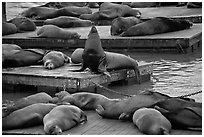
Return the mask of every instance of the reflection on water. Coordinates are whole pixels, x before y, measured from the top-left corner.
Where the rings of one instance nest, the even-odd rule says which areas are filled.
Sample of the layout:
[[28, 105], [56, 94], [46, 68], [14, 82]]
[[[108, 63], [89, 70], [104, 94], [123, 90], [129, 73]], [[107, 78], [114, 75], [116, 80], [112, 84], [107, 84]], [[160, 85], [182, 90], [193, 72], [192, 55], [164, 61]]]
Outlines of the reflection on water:
[[[194, 53], [182, 54], [165, 54], [145, 53], [131, 52], [125, 53], [138, 60], [139, 61], [153, 62], [154, 64], [153, 77], [151, 81], [144, 83], [140, 85], [132, 84], [126, 85], [120, 86], [122, 85], [113, 85], [109, 86], [111, 89], [128, 94], [136, 94], [145, 90], [151, 90], [167, 94], [173, 96], [178, 96], [187, 94], [202, 90], [202, 49]], [[7, 18], [10, 19], [20, 13], [27, 8], [33, 6], [40, 5], [44, 3], [7, 3]], [[25, 92], [27, 93], [3, 94], [3, 99], [13, 98], [14, 96], [17, 97], [30, 95], [31, 93]], [[202, 101], [202, 94], [198, 94], [191, 97], [200, 102]], [[106, 93], [106, 91], [101, 91], [101, 93], [107, 95], [111, 95], [111, 93]]]

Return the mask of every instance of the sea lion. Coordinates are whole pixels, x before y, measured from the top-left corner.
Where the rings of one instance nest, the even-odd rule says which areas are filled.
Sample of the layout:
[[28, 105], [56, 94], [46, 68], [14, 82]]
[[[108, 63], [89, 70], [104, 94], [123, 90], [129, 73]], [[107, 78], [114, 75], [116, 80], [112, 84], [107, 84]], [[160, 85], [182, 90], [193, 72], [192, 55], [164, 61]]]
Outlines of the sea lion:
[[171, 128], [171, 124], [168, 119], [167, 119], [157, 110], [153, 108], [141, 108], [137, 110], [136, 110], [133, 115], [133, 119], [132, 117], [133, 122], [138, 128], [142, 133], [152, 135], [161, 135], [165, 134], [165, 135], [170, 133]]
[[163, 33], [177, 31], [181, 30], [188, 29], [192, 26], [192, 24], [191, 22], [184, 19], [172, 19], [164, 17], [158, 17], [151, 19], [135, 25], [127, 29], [128, 30], [119, 35], [123, 37], [133, 36], [137, 36], [150, 35]]
[[70, 57], [69, 57], [63, 53], [59, 51], [49, 51], [48, 54], [47, 52], [43, 58], [44, 67], [48, 69], [54, 69], [62, 66], [66, 63], [69, 63], [70, 61]]
[[135, 17], [117, 17], [119, 18], [114, 19], [111, 24], [111, 30], [110, 28], [111, 35], [118, 35], [125, 31], [132, 26], [133, 26], [142, 22], [141, 20]]
[[88, 20], [83, 20], [75, 17], [61, 16], [59, 17], [51, 19], [48, 19], [44, 21], [44, 25], [55, 25], [62, 28], [78, 27], [84, 27], [91, 26], [92, 24], [92, 22]]
[[35, 94], [27, 96], [28, 97], [24, 97], [18, 100], [13, 102], [12, 104], [8, 104], [6, 107], [2, 108], [2, 117], [4, 117], [12, 112], [23, 108], [30, 105], [38, 103], [47, 103], [52, 102], [52, 97], [46, 93], [45, 92], [42, 92]]
[[88, 14], [86, 13], [82, 14], [79, 18], [83, 19], [94, 20], [111, 19], [113, 19], [119, 17], [134, 16], [139, 18], [141, 15], [140, 11], [136, 10], [137, 9], [132, 9], [132, 8], [126, 5], [117, 4], [115, 3], [105, 2], [100, 5], [99, 11], [96, 12], [92, 14]]
[[[134, 69], [137, 83], [140, 83], [140, 73], [137, 61], [134, 59], [128, 56], [122, 54], [110, 52], [105, 52], [105, 59], [104, 63], [106, 63], [101, 65], [105, 65], [106, 70], [109, 71], [117, 70], [122, 69]], [[83, 58], [82, 56], [84, 55], [82, 55], [84, 51], [85, 50], [81, 48], [77, 48], [72, 54], [71, 57], [71, 61], [74, 63], [79, 63], [83, 62]]]
[[17, 29], [16, 25], [15, 25], [12, 23], [2, 22], [2, 36], [6, 35], [13, 34], [17, 33]]
[[4, 67], [21, 67], [25, 66], [36, 65], [41, 64], [41, 61], [44, 55], [45, 51], [46, 50], [38, 49], [21, 49], [23, 50], [18, 50], [13, 53], [14, 54], [9, 54], [8, 56], [4, 56], [4, 61], [2, 65]]
[[202, 103], [189, 101], [178, 98], [171, 98], [157, 103], [155, 104], [155, 108], [161, 112], [172, 124], [173, 128], [184, 129], [200, 127], [202, 126]]
[[98, 106], [99, 105], [104, 105], [109, 102], [116, 102], [120, 100], [121, 99], [111, 99], [106, 97], [106, 96], [99, 94], [86, 92], [82, 92], [71, 94], [65, 91], [61, 91], [61, 92], [55, 94], [55, 95], [58, 99], [57, 103], [60, 104], [64, 104], [69, 103], [78, 107], [83, 110], [95, 110]]
[[29, 127], [39, 125], [43, 123], [43, 117], [48, 113], [55, 107], [57, 106], [57, 105], [49, 103], [36, 103], [15, 111], [10, 114], [2, 119], [2, 129], [5, 130], [17, 129]]
[[51, 38], [55, 38], [70, 39], [77, 38], [77, 40], [80, 36], [77, 32], [73, 32], [66, 30], [65, 30], [54, 25], [43, 25], [37, 32], [37, 36], [40, 37]]
[[158, 7], [159, 6], [159, 2], [122, 2], [122, 4], [127, 5], [133, 8], [141, 8], [154, 7]]
[[105, 103], [105, 105], [98, 105], [97, 109], [96, 110], [99, 115], [103, 117], [108, 118], [124, 120], [131, 120], [133, 115], [135, 111], [143, 107], [154, 107], [154, 103], [155, 104], [170, 97], [166, 95], [157, 92], [153, 92], [149, 91], [144, 94], [140, 94], [130, 97], [122, 99], [120, 101], [113, 103]]
[[19, 32], [32, 31], [36, 30], [36, 26], [34, 22], [30, 19], [26, 17], [16, 17], [14, 18], [10, 20], [9, 19], [9, 23], [11, 23], [15, 24], [17, 28], [17, 32]]
[[76, 126], [77, 125], [81, 123], [83, 123], [87, 121], [87, 117], [83, 111], [77, 107], [72, 105], [60, 105], [51, 110], [43, 119], [44, 126], [44, 130], [46, 134], [60, 134], [64, 131]]

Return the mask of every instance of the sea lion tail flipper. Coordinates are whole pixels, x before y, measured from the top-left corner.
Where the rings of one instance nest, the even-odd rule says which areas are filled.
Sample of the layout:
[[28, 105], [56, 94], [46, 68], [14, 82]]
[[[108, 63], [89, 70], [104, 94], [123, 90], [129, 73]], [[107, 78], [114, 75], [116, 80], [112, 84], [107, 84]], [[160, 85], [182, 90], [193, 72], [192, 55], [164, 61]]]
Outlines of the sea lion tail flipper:
[[82, 124], [86, 123], [87, 119], [87, 115], [82, 111], [81, 113], [80, 124]]
[[125, 113], [122, 113], [121, 115], [120, 113], [119, 120], [126, 120], [130, 118], [130, 114]]
[[105, 110], [102, 105], [97, 105], [97, 108], [95, 109], [96, 111], [99, 115], [103, 114]]
[[162, 114], [169, 113], [169, 111], [165, 109], [158, 106], [154, 106], [154, 108], [162, 113]]
[[161, 129], [163, 133], [163, 135], [170, 135], [169, 131], [167, 129], [163, 128]]

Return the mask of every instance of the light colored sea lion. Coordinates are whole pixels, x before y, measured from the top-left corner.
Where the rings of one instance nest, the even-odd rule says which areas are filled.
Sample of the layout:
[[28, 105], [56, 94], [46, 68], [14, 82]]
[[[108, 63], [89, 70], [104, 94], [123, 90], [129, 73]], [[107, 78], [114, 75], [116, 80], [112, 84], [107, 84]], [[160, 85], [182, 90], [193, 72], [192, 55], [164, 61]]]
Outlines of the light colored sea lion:
[[167, 119], [157, 110], [153, 108], [141, 108], [137, 110], [136, 110], [133, 115], [133, 119], [132, 117], [133, 122], [138, 128], [142, 133], [152, 135], [161, 135], [165, 134], [165, 135], [170, 133], [171, 128], [171, 124], [168, 119]]
[[65, 63], [69, 63], [71, 59], [69, 58], [71, 57], [69, 57], [63, 53], [59, 51], [49, 51], [48, 54], [47, 52], [43, 58], [44, 67], [48, 69], [53, 69], [63, 66]]
[[53, 109], [53, 108], [57, 106], [57, 105], [49, 103], [35, 103], [37, 104], [30, 105], [21, 109], [17, 110], [13, 112], [7, 116], [3, 118], [2, 119], [2, 129], [5, 130], [17, 129], [34, 126], [39, 125], [43, 123], [43, 117]]
[[188, 29], [192, 26], [192, 24], [191, 22], [184, 19], [172, 19], [164, 17], [157, 17], [135, 25], [127, 29], [128, 30], [119, 35], [123, 37], [133, 36], [137, 36], [150, 35], [163, 33], [177, 31], [181, 30]]
[[17, 50], [12, 54], [7, 55], [9, 56], [4, 56], [4, 63], [1, 65], [4, 67], [21, 67], [25, 66], [36, 65], [41, 64], [41, 61], [44, 55], [45, 51], [46, 50], [38, 49], [24, 49], [20, 50]]
[[83, 111], [77, 107], [72, 105], [60, 105], [51, 110], [43, 119], [44, 126], [44, 130], [46, 134], [51, 134], [55, 135], [56, 134], [60, 134], [64, 131], [72, 128], [81, 123], [83, 123], [87, 121], [87, 117]]
[[15, 24], [17, 28], [17, 32], [19, 32], [32, 31], [36, 30], [36, 26], [34, 22], [30, 19], [26, 17], [16, 17], [8, 21], [11, 23]]
[[189, 101], [178, 98], [171, 98], [157, 103], [155, 104], [155, 108], [158, 110], [165, 116], [171, 121], [173, 128], [184, 129], [201, 127], [202, 125], [202, 103]]
[[13, 34], [17, 33], [17, 29], [16, 25], [15, 25], [12, 23], [2, 22], [2, 36], [6, 35]]
[[35, 94], [27, 96], [28, 97], [24, 97], [18, 100], [13, 102], [12, 104], [8, 104], [5, 108], [2, 109], [2, 117], [4, 117], [12, 112], [23, 108], [30, 105], [38, 103], [48, 103], [52, 101], [52, 97], [48, 94], [44, 92], [40, 92], [40, 93]]
[[98, 20], [109, 19], [113, 19], [119, 17], [134, 16], [139, 18], [141, 15], [140, 11], [136, 10], [137, 9], [132, 9], [132, 8], [126, 5], [117, 4], [115, 3], [105, 2], [100, 5], [99, 11], [96, 12], [92, 14], [85, 14], [85, 13], [80, 16], [79, 18], [83, 19], [92, 20]]
[[119, 18], [114, 19], [111, 24], [111, 30], [110, 28], [111, 35], [118, 35], [125, 31], [132, 26], [133, 26], [142, 22], [141, 20], [135, 17], [117, 17]]
[[[105, 67], [107, 71], [109, 71], [123, 69], [134, 69], [136, 77], [137, 82], [140, 83], [140, 74], [137, 61], [134, 59], [128, 56], [122, 54], [110, 52], [105, 52], [105, 60], [106, 58], [105, 64], [106, 62]], [[74, 63], [79, 63], [83, 62], [82, 54], [83, 54], [84, 49], [80, 48], [78, 48], [72, 53], [71, 57], [71, 61]]]
[[61, 16], [59, 17], [51, 19], [48, 19], [44, 21], [44, 25], [55, 25], [62, 28], [78, 27], [84, 27], [91, 26], [92, 24], [92, 22], [88, 20], [83, 20], [75, 17]]
[[54, 25], [45, 25], [41, 27], [37, 32], [38, 37], [53, 38], [59, 38], [66, 39], [79, 38], [80, 36], [77, 32], [73, 32], [66, 30], [65, 30]]

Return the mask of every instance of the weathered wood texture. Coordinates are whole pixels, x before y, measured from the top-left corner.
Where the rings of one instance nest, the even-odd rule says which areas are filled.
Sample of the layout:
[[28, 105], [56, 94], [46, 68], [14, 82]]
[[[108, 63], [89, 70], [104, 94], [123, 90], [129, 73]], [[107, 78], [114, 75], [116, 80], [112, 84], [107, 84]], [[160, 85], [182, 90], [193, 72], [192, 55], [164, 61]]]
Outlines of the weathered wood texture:
[[[65, 87], [69, 89], [73, 89], [78, 90], [85, 88], [91, 87], [95, 86], [93, 82], [100, 84], [104, 84], [109, 83], [115, 81], [123, 80], [127, 80], [135, 77], [135, 74], [133, 70], [126, 70], [126, 69], [114, 71], [110, 72], [111, 76], [111, 78], [105, 75], [101, 74], [92, 74], [89, 72], [72, 72], [69, 70], [75, 70], [80, 69], [80, 66], [72, 66], [68, 64], [64, 66], [56, 69], [50, 70], [43, 68], [43, 66], [35, 66], [23, 67], [15, 68], [3, 69], [2, 72], [2, 83], [5, 84], [16, 84], [31, 85], [40, 86], [61, 87]], [[141, 76], [141, 82], [148, 81], [149, 81], [151, 76], [153, 72], [153, 64], [149, 63], [140, 62], [139, 65], [140, 72]]]
[[[110, 33], [110, 26], [97, 26], [98, 31], [100, 36], [103, 48], [108, 49], [125, 49], [146, 50], [146, 49], [154, 51], [155, 50], [175, 50], [179, 52], [186, 52], [193, 47], [194, 50], [198, 47], [196, 46], [202, 39], [202, 24], [196, 25], [198, 24], [195, 24], [189, 29], [179, 31], [160, 34], [146, 36], [128, 37], [111, 36]], [[23, 48], [48, 48], [46, 49], [55, 48], [62, 48], [67, 49], [84, 48], [85, 42], [87, 38], [87, 36], [90, 30], [90, 27], [80, 27], [76, 28], [70, 28], [65, 30], [68, 30], [77, 32], [81, 35], [80, 39], [66, 39], [44, 38], [37, 38], [37, 33], [36, 33], [39, 28], [35, 31], [23, 33], [18, 33], [10, 35], [4, 36], [2, 38], [2, 42], [5, 43], [13, 43], [18, 45], [22, 47]]]

